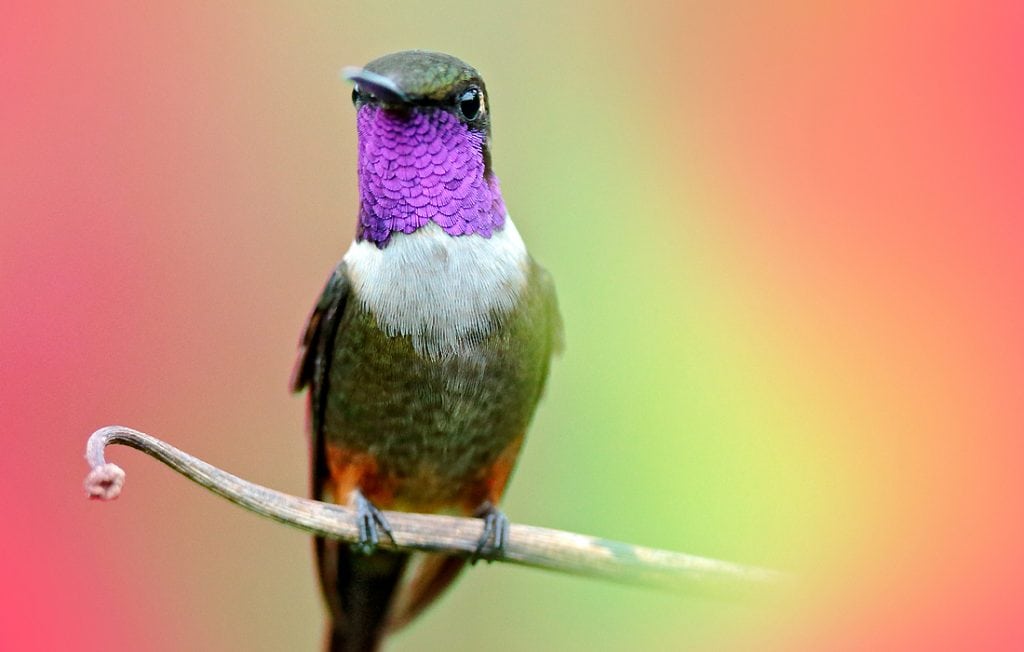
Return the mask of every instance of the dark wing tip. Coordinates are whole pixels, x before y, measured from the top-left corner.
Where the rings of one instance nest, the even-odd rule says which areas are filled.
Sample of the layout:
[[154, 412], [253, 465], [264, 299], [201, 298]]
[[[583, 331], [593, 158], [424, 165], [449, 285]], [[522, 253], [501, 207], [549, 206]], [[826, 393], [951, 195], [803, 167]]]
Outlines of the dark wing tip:
[[314, 365], [314, 357], [311, 353], [311, 347], [323, 313], [318, 305], [308, 319], [307, 325], [300, 343], [298, 358], [293, 369], [289, 384], [290, 390], [294, 393], [299, 393], [307, 387], [311, 379]]
[[334, 336], [341, 310], [348, 290], [344, 263], [340, 263], [333, 270], [308, 320], [300, 345], [299, 354], [289, 384], [291, 391], [298, 393], [315, 382], [318, 357], [326, 353], [325, 349]]

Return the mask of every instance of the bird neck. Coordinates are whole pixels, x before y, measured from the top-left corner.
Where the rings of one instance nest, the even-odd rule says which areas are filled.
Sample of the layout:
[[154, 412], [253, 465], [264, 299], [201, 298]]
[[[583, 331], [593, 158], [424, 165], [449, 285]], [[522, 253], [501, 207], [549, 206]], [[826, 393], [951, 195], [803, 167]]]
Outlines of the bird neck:
[[360, 210], [356, 241], [368, 240], [380, 248], [387, 245], [393, 233], [412, 233], [433, 221], [450, 236], [478, 235], [487, 238], [504, 226], [506, 212], [497, 177], [486, 166], [486, 135], [468, 128], [452, 114], [439, 108], [419, 107], [402, 114], [386, 111], [377, 106], [368, 105], [361, 108], [357, 118], [359, 140], [358, 159]]
[[532, 266], [530, 257], [512, 219], [508, 218], [489, 238], [451, 237], [436, 223], [429, 223], [412, 234], [396, 233], [385, 249], [367, 240], [353, 242], [344, 258], [352, 296], [372, 315], [377, 326], [389, 336], [409, 336], [415, 350], [432, 358], [460, 353], [467, 343], [479, 341], [514, 311], [527, 289]]

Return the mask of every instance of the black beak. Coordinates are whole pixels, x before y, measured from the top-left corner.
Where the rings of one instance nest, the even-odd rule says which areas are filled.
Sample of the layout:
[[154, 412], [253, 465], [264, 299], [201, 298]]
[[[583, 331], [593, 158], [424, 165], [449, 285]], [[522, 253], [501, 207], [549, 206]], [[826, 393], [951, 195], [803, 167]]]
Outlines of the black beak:
[[401, 90], [393, 80], [385, 76], [356, 67], [346, 67], [342, 72], [342, 77], [356, 84], [361, 92], [366, 92], [374, 96], [385, 104], [408, 104], [409, 96]]

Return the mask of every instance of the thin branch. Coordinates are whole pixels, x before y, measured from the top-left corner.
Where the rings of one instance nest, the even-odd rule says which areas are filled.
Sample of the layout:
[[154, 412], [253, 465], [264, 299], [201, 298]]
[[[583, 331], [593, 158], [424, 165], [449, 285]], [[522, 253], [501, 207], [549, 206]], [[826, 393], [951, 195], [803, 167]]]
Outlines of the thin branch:
[[[513, 524], [504, 553], [492, 559], [576, 575], [580, 575], [680, 592], [738, 596], [765, 594], [764, 588], [776, 588], [787, 583], [784, 573], [545, 528]], [[92, 469], [84, 483], [90, 498], [105, 500], [117, 498], [123, 488], [125, 473], [120, 467], [105, 461], [104, 448], [112, 443], [125, 445], [150, 455], [196, 483], [252, 512], [314, 534], [354, 543], [359, 538], [353, 509], [294, 496], [256, 485], [213, 466], [147, 434], [121, 426], [108, 426], [94, 432], [88, 440], [86, 458]], [[395, 543], [382, 536], [380, 548], [393, 550], [440, 552], [468, 556], [475, 550], [483, 529], [481, 519], [394, 512], [385, 512], [393, 531]]]

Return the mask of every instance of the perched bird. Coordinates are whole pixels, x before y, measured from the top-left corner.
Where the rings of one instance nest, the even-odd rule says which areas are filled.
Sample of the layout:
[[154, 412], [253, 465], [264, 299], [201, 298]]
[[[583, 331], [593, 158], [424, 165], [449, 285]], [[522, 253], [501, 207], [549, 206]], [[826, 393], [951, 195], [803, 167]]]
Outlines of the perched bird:
[[361, 542], [353, 546], [321, 538], [314, 541], [320, 581], [329, 610], [327, 650], [351, 652], [377, 649], [383, 636], [411, 620], [441, 593], [467, 561], [453, 556], [397, 553], [376, 549], [380, 533], [391, 534], [381, 509], [474, 516], [485, 520], [478, 553], [485, 556], [505, 547], [509, 523], [498, 506], [546, 381], [551, 357], [561, 346], [561, 322], [550, 277], [530, 256], [506, 209], [491, 163], [491, 121], [486, 87], [477, 71], [449, 54], [406, 50], [378, 58], [361, 69], [344, 70], [352, 84], [358, 131], [359, 217], [354, 241], [331, 275], [309, 319], [293, 381], [295, 392], [308, 387], [312, 436], [312, 491], [318, 499], [352, 506], [356, 509]]

